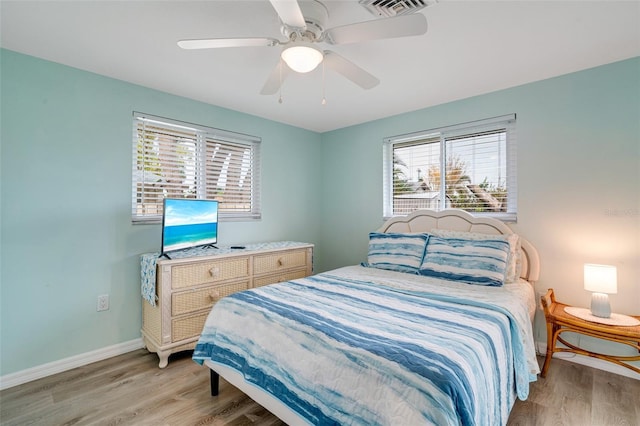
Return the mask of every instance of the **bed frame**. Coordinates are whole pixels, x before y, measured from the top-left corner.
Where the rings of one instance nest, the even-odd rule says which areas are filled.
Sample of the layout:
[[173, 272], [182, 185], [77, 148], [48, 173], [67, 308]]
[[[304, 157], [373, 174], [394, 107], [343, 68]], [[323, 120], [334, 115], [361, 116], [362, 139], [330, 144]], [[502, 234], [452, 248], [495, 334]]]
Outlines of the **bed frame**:
[[[499, 235], [508, 235], [514, 233], [504, 222], [493, 218], [485, 217], [475, 217], [464, 210], [450, 209], [444, 211], [418, 210], [406, 216], [391, 218], [380, 227], [376, 232], [397, 232], [410, 233], [428, 232], [433, 229], [443, 229]], [[241, 374], [234, 370], [211, 361], [205, 361], [205, 365], [211, 369], [210, 378], [212, 396], [218, 395], [219, 389], [219, 377], [221, 376], [229, 383], [236, 387], [259, 404], [290, 426], [307, 425], [306, 421], [275, 397], [246, 382]], [[528, 241], [521, 237], [521, 250], [522, 268], [521, 277], [533, 284], [539, 279], [539, 259], [537, 251]]]

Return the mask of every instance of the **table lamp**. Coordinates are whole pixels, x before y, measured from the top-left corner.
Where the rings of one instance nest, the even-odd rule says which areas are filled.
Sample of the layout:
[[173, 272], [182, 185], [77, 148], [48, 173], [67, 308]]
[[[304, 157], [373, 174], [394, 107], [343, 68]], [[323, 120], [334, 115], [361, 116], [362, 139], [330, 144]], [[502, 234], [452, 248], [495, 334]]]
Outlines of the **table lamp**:
[[592, 292], [591, 305], [591, 313], [595, 316], [605, 318], [611, 317], [611, 309], [608, 294], [613, 294], [617, 293], [617, 271], [616, 266], [592, 264], [584, 264], [584, 289]]

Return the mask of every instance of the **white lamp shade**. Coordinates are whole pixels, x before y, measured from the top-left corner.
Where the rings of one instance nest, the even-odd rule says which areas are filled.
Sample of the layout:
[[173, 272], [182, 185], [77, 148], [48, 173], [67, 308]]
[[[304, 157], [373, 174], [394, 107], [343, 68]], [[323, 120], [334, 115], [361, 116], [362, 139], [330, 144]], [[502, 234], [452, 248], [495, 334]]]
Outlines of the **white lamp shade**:
[[306, 43], [299, 43], [283, 50], [280, 56], [292, 70], [301, 73], [309, 72], [315, 69], [323, 60], [323, 53], [318, 49]]
[[617, 293], [617, 270], [616, 266], [592, 264], [584, 264], [584, 289], [588, 291], [600, 293], [611, 294]]

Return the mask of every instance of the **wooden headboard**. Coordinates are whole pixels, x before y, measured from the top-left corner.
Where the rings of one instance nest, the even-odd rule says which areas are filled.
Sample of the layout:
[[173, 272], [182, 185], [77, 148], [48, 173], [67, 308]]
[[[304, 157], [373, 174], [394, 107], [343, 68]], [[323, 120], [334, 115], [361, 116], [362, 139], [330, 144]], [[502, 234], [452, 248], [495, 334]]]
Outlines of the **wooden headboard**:
[[[428, 232], [432, 229], [444, 229], [497, 235], [501, 234], [506, 235], [514, 233], [508, 225], [497, 219], [485, 217], [475, 217], [463, 210], [455, 209], [440, 211], [418, 210], [406, 216], [394, 217], [385, 222], [378, 232], [388, 232], [411, 233]], [[533, 283], [539, 279], [539, 259], [537, 249], [520, 235], [522, 267], [521, 278]]]

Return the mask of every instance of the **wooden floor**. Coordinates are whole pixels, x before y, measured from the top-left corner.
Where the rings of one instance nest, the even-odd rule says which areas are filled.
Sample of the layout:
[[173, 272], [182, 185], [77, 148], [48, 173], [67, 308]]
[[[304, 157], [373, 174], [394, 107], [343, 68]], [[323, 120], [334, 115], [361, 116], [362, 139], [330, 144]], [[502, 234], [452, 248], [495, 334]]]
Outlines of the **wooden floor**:
[[[232, 386], [221, 380], [219, 397], [210, 397], [208, 369], [192, 362], [189, 352], [172, 355], [168, 368], [158, 369], [158, 357], [143, 349], [4, 390], [0, 392], [0, 424], [5, 425], [275, 425], [284, 424]], [[590, 368], [566, 361], [553, 359], [547, 378], [532, 383], [529, 400], [516, 402], [508, 425], [576, 425], [583, 426], [640, 425], [640, 381]]]

